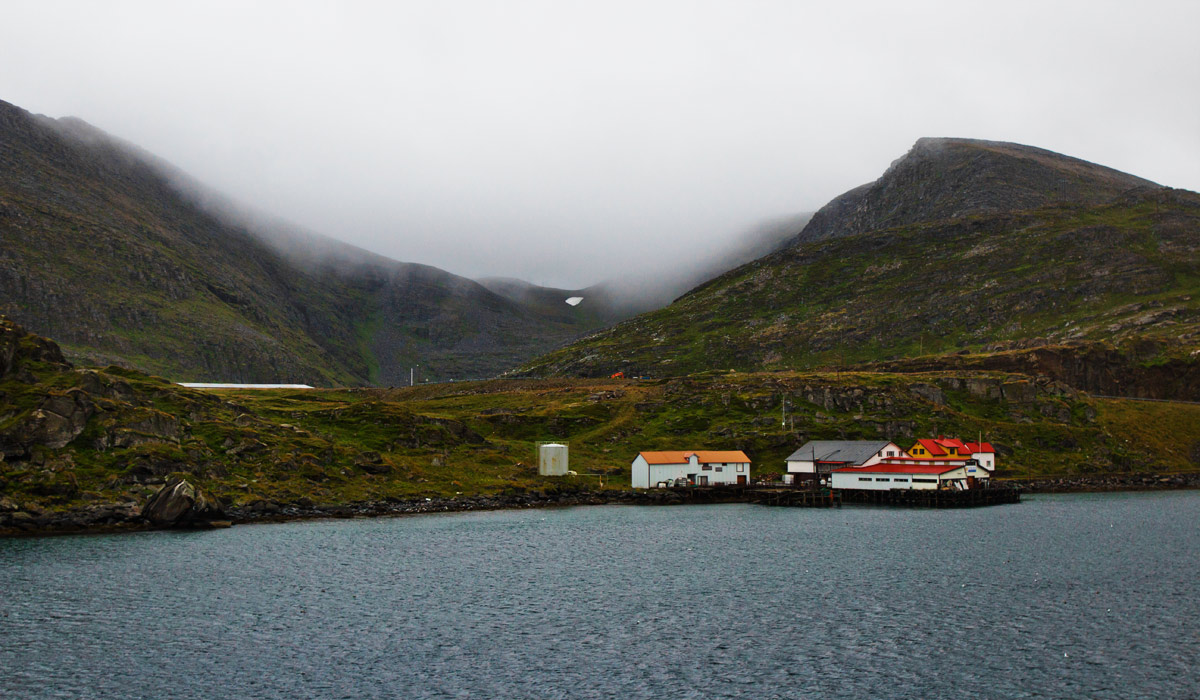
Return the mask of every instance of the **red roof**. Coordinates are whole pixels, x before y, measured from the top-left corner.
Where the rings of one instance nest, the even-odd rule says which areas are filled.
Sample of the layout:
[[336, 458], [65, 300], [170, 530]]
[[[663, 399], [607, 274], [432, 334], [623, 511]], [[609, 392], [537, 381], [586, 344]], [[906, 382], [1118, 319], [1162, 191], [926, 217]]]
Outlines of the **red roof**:
[[940, 436], [932, 439], [918, 439], [918, 444], [923, 447], [932, 457], [949, 457], [951, 452], [956, 451], [962, 452], [971, 451], [968, 447], [970, 443], [965, 443], [956, 438], [948, 438]]
[[691, 455], [695, 454], [700, 464], [725, 463], [749, 463], [751, 459], [742, 451], [645, 451], [638, 453], [650, 464], [683, 464], [688, 462]]
[[893, 463], [879, 463], [865, 467], [845, 467], [833, 470], [833, 473], [896, 473], [919, 474], [943, 474], [963, 467], [960, 465], [928, 465]]
[[987, 442], [978, 443], [974, 442], [969, 442], [965, 444], [966, 449], [973, 453], [985, 452], [986, 453], [995, 453], [995, 450], [991, 444]]

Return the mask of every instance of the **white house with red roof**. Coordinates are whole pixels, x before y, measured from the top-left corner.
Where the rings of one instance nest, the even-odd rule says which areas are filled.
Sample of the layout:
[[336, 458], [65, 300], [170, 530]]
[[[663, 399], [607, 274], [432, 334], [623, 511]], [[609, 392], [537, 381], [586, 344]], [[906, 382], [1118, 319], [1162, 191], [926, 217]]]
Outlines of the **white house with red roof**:
[[898, 489], [922, 489], [935, 490], [941, 488], [966, 489], [969, 466], [963, 461], [943, 461], [896, 458], [861, 467], [845, 467], [833, 470], [831, 486], [835, 489], [883, 490]]
[[916, 459], [946, 461], [975, 460], [979, 466], [987, 470], [988, 476], [994, 471], [996, 463], [995, 448], [988, 442], [964, 442], [956, 438], [949, 438], [942, 436], [930, 439], [919, 439], [908, 451], [908, 455]]
[[979, 466], [985, 469], [990, 474], [995, 470], [996, 460], [995, 448], [989, 442], [968, 442], [964, 444], [972, 459], [976, 460]]
[[907, 451], [909, 456], [921, 459], [952, 460], [970, 458], [970, 452], [962, 441], [956, 438], [947, 438], [942, 435], [936, 438], [926, 439], [920, 439]]
[[633, 488], [648, 488], [662, 484], [673, 485], [678, 479], [695, 486], [748, 484], [750, 480], [750, 460], [743, 451], [644, 451], [639, 453], [631, 464], [631, 483]]

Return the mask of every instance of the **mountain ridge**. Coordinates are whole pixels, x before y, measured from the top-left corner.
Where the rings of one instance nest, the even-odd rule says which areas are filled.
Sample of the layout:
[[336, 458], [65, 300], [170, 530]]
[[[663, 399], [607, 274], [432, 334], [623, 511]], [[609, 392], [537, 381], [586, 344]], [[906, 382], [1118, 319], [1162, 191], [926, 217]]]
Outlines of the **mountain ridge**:
[[553, 315], [496, 294], [476, 282], [420, 263], [402, 263], [256, 213], [203, 186], [166, 161], [75, 118], [52, 119], [0, 101], [0, 311], [35, 331], [58, 338], [71, 358], [93, 364], [122, 364], [185, 380], [282, 381], [327, 384], [401, 383], [409, 380], [410, 368], [420, 364], [426, 377], [442, 378], [490, 376], [604, 323], [594, 317]]
[[924, 368], [953, 366], [955, 355], [977, 357], [1019, 348], [1063, 346], [1065, 354], [1085, 360], [1079, 368], [1072, 359], [1027, 363], [1030, 368], [1071, 379], [1080, 388], [1153, 398], [1200, 398], [1197, 381], [1174, 383], [1141, 369], [1148, 365], [1171, 366], [1193, 378], [1200, 346], [1200, 194], [1156, 186], [1130, 175], [1047, 151], [996, 142], [954, 140], [940, 161], [928, 159], [929, 142], [921, 143], [918, 158], [902, 157], [881, 178], [843, 194], [821, 209], [791, 246], [731, 271], [692, 290], [669, 307], [630, 319], [522, 366], [520, 376], [601, 376], [618, 371], [640, 375], [673, 376], [712, 370], [801, 370], [838, 367], [899, 367], [906, 359], [925, 357]]
[[1039, 208], [1058, 202], [1098, 204], [1131, 189], [1142, 187], [1159, 188], [1159, 184], [1106, 167], [1036, 147], [1006, 142], [976, 139], [923, 137], [905, 155], [893, 161], [879, 178], [841, 194], [816, 212], [792, 244], [923, 222], [960, 218], [970, 215]]

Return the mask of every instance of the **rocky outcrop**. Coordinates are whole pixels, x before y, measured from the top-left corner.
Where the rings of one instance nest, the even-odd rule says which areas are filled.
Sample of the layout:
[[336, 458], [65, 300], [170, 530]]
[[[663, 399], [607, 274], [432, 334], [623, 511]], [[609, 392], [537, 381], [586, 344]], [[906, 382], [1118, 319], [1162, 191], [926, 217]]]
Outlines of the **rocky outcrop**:
[[141, 516], [154, 525], [165, 527], [192, 527], [201, 525], [224, 518], [225, 510], [220, 501], [196, 487], [186, 480], [175, 478], [168, 481], [147, 503], [141, 511]]
[[126, 382], [92, 369], [75, 370], [79, 373], [79, 387], [94, 397], [98, 397], [135, 405], [137, 404], [137, 398], [131, 386]]
[[384, 460], [380, 453], [373, 451], [365, 451], [359, 453], [354, 460], [355, 466], [368, 473], [377, 475], [389, 473], [392, 469]]
[[34, 381], [28, 370], [29, 363], [40, 363], [60, 369], [67, 369], [71, 367], [64, 358], [58, 345], [52, 341], [26, 332], [24, 328], [5, 317], [0, 316], [0, 379], [18, 378], [24, 381]]
[[873, 370], [891, 372], [987, 371], [1029, 375], [1031, 381], [1004, 381], [982, 377], [965, 378], [961, 387], [974, 396], [1021, 402], [1031, 401], [1036, 394], [1047, 393], [1065, 395], [1073, 389], [1099, 395], [1150, 399], [1200, 401], [1200, 358], [1167, 357], [1146, 359], [1106, 343], [1079, 343], [1065, 345], [1050, 345], [1006, 352], [972, 355], [951, 355], [924, 357], [877, 363], [870, 366]]
[[89, 505], [63, 511], [47, 511], [31, 503], [19, 506], [10, 499], [0, 499], [0, 535], [58, 533], [138, 528], [144, 526], [137, 504], [132, 502]]
[[109, 427], [103, 436], [96, 440], [95, 447], [99, 450], [126, 448], [149, 444], [178, 444], [181, 431], [180, 420], [174, 416], [155, 410], [143, 409], [127, 420]]
[[38, 407], [0, 432], [0, 452], [6, 458], [27, 456], [35, 445], [57, 449], [65, 446], [82, 433], [95, 410], [94, 404], [87, 393], [74, 387], [64, 393], [47, 395]]

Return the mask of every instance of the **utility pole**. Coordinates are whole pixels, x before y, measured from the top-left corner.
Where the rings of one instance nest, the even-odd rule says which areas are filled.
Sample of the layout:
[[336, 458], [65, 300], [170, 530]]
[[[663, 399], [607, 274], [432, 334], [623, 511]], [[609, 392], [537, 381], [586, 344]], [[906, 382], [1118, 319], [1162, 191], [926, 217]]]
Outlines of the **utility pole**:
[[419, 368], [419, 365], [415, 365], [415, 367], [410, 367], [410, 387], [415, 386], [415, 368]]

